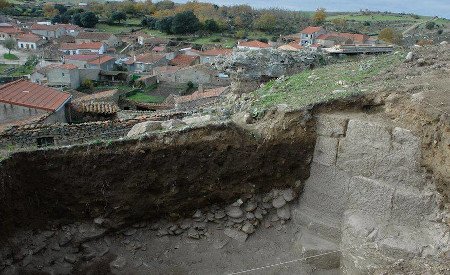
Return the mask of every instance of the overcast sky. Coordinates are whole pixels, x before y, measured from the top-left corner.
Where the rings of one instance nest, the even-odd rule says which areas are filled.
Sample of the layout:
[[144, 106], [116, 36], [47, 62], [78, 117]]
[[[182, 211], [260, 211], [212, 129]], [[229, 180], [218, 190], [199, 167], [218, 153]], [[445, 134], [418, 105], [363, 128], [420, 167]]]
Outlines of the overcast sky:
[[[278, 1], [264, 0], [206, 0], [202, 2], [214, 3], [218, 5], [224, 5], [247, 4], [257, 8], [277, 7], [279, 8], [295, 10], [310, 11], [314, 10], [319, 7], [323, 7], [330, 11], [358, 11], [361, 9], [367, 9], [375, 11], [387, 11], [396, 12], [415, 13], [421, 15], [438, 16], [450, 19], [450, 0], [365, 0], [288, 0], [276, 0]], [[175, 2], [183, 3], [187, 0], [175, 0]]]

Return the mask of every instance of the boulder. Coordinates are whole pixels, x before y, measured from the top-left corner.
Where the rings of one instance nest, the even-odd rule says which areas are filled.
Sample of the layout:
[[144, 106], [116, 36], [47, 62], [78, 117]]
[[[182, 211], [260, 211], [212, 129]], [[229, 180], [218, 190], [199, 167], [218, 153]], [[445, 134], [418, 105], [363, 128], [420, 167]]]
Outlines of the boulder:
[[179, 119], [169, 119], [171, 120], [163, 121], [161, 124], [162, 128], [167, 129], [165, 130], [170, 130], [178, 128], [186, 125], [186, 123], [185, 123]]
[[145, 133], [162, 129], [161, 122], [157, 121], [148, 121], [140, 123], [139, 123], [133, 126], [131, 130], [128, 132], [127, 137], [135, 137], [141, 135]]
[[414, 55], [413, 52], [408, 52], [407, 56], [406, 54], [405, 62], [409, 62], [413, 60]]
[[204, 116], [199, 116], [187, 117], [183, 118], [182, 122], [189, 125], [199, 125], [204, 124], [210, 121], [211, 121], [212, 118], [211, 115], [202, 115]]
[[241, 243], [244, 243], [246, 240], [248, 236], [249, 235], [241, 231], [235, 229], [229, 228], [225, 228], [224, 230], [224, 234], [229, 237]]

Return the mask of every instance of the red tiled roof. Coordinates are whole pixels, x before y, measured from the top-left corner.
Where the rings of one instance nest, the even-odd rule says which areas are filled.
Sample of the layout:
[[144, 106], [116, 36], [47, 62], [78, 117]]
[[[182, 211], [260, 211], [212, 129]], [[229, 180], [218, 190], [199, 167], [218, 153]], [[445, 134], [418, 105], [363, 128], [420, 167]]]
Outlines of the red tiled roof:
[[109, 61], [114, 59], [114, 58], [108, 55], [102, 55], [97, 57], [96, 57], [88, 62], [89, 64], [93, 64], [94, 65], [99, 64], [97, 65], [103, 64]]
[[62, 43], [61, 47], [59, 48], [62, 50], [68, 50], [87, 49], [93, 49], [97, 50], [101, 48], [103, 45], [103, 43], [101, 42], [92, 42], [90, 43]]
[[34, 24], [31, 26], [31, 30], [42, 30], [53, 31], [58, 29], [62, 27], [61, 26], [55, 25], [38, 24]]
[[158, 52], [165, 51], [165, 47], [163, 46], [156, 46], [152, 48], [152, 51]]
[[318, 27], [308, 26], [308, 27], [302, 30], [301, 33], [306, 34], [311, 34], [319, 31], [323, 29], [322, 27]]
[[239, 42], [238, 46], [248, 47], [259, 48], [268, 48], [271, 46], [268, 44], [260, 41], [254, 40], [253, 41], [241, 42]]
[[29, 42], [37, 42], [43, 39], [40, 36], [30, 33], [26, 34], [22, 34], [18, 35], [17, 39], [18, 41]]
[[76, 65], [72, 64], [61, 64], [63, 65], [59, 65], [58, 68], [69, 70], [77, 69], [78, 67]]
[[203, 55], [210, 56], [227, 55], [231, 55], [232, 53], [232, 49], [210, 49], [212, 50], [207, 50], [200, 53]]
[[32, 108], [45, 110], [48, 111], [55, 111], [61, 107], [66, 102], [72, 97], [70, 94], [58, 91], [54, 89], [28, 81], [29, 80], [22, 79], [0, 86], [0, 102]]
[[156, 67], [153, 69], [154, 73], [172, 73], [176, 72], [182, 68], [178, 66], [159, 66], [161, 67]]
[[10, 34], [19, 34], [24, 32], [21, 29], [13, 27], [0, 27], [0, 32]]
[[192, 65], [199, 59], [199, 56], [193, 56], [181, 54], [179, 55], [178, 55], [168, 63], [173, 66], [177, 66], [184, 67]]
[[294, 41], [288, 44], [288, 45], [297, 49], [303, 49], [303, 46], [300, 45], [298, 41]]
[[76, 39], [83, 39], [99, 41], [108, 40], [113, 34], [105, 32], [80, 32], [76, 37]]
[[203, 92], [197, 91], [190, 95], [176, 97], [175, 99], [175, 103], [180, 103], [193, 101], [205, 98], [217, 97], [221, 95], [228, 87], [220, 87], [212, 89], [206, 90]]

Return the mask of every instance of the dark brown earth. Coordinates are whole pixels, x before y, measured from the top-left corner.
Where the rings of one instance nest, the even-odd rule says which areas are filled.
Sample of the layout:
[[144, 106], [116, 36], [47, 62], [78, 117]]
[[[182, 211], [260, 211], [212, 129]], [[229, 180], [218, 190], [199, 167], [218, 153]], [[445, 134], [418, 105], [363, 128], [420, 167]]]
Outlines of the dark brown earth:
[[1, 163], [0, 171], [1, 193], [0, 212], [2, 233], [11, 232], [16, 228], [42, 227], [49, 221], [54, 221], [55, 226], [61, 223], [88, 220], [101, 216], [109, 219], [112, 228], [140, 220], [166, 216], [175, 218], [210, 204], [234, 201], [242, 194], [267, 191], [275, 187], [294, 186], [295, 181], [306, 179], [309, 175], [309, 167], [315, 140], [312, 120], [299, 127], [302, 117], [292, 113], [282, 128], [275, 126], [269, 139], [242, 129], [233, 124], [216, 124], [174, 133], [155, 134], [136, 140], [128, 140], [58, 149], [16, 153]]

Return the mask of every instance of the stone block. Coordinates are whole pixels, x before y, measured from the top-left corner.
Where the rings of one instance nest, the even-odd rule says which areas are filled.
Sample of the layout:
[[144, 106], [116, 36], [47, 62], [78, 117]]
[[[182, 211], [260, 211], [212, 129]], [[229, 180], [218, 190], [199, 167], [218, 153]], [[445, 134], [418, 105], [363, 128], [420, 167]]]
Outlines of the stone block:
[[347, 209], [353, 213], [357, 213], [361, 216], [365, 216], [369, 219], [372, 219], [377, 222], [385, 223], [389, 221], [391, 214], [391, 204], [394, 194], [394, 188], [382, 182], [359, 176], [352, 178], [350, 182], [348, 202]]
[[329, 137], [318, 136], [316, 142], [314, 153], [313, 161], [324, 165], [330, 166], [334, 166], [336, 162], [337, 151], [338, 143], [338, 139]]
[[345, 135], [345, 131], [347, 126], [348, 119], [345, 117], [337, 115], [329, 114], [322, 114], [317, 117], [317, 120], [316, 131], [318, 135], [329, 137], [341, 137]]

